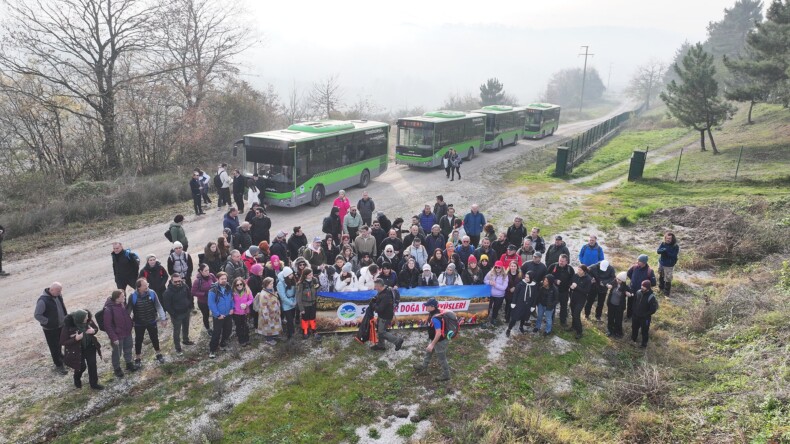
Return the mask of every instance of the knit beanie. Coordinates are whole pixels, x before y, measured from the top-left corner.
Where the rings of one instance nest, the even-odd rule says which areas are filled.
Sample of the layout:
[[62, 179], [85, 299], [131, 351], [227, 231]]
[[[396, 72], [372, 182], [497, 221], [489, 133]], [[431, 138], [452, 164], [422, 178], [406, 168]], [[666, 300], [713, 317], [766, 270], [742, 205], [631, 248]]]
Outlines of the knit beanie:
[[259, 263], [256, 263], [250, 267], [250, 273], [257, 276], [260, 276], [263, 270], [263, 266]]
[[642, 280], [641, 286], [645, 288], [650, 289], [652, 288], [652, 284], [650, 280], [644, 280], [643, 282]]
[[648, 257], [646, 254], [642, 254], [638, 256], [638, 262], [640, 262], [646, 264], [648, 263]]

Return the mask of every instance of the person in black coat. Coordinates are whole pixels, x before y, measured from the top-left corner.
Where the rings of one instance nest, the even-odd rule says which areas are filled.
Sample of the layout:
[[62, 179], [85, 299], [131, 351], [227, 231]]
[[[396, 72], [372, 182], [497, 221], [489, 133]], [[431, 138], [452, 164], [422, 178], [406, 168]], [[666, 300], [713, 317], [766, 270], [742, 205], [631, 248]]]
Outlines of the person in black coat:
[[170, 315], [173, 331], [173, 338], [175, 351], [180, 354], [182, 351], [181, 344], [188, 345], [195, 345], [189, 338], [189, 329], [191, 312], [194, 308], [194, 299], [191, 294], [189, 286], [186, 285], [182, 277], [179, 273], [174, 273], [167, 288], [161, 298], [161, 304], [166, 313]]
[[530, 273], [526, 273], [517, 285], [511, 303], [511, 316], [506, 335], [510, 337], [510, 332], [517, 322], [519, 323], [519, 332], [526, 333], [524, 326], [529, 320], [532, 308], [535, 303], [535, 283], [532, 282]]
[[576, 331], [576, 339], [580, 339], [582, 335], [582, 329], [581, 314], [586, 302], [592, 286], [592, 279], [588, 273], [588, 267], [584, 265], [580, 265], [576, 270], [576, 274], [572, 280], [570, 297], [571, 301], [572, 323], [572, 329]]
[[406, 262], [401, 269], [399, 273], [397, 273], [398, 277], [398, 288], [405, 289], [418, 287], [419, 279], [421, 273], [414, 258], [408, 258]]
[[554, 283], [556, 279], [552, 274], [548, 274], [544, 278], [538, 289], [537, 302], [537, 319], [535, 328], [533, 330], [534, 334], [540, 331], [542, 322], [545, 320], [546, 324], [544, 336], [548, 336], [552, 332], [553, 316], [558, 300], [558, 288]]
[[372, 350], [385, 350], [385, 340], [395, 344], [396, 351], [401, 349], [404, 339], [393, 334], [388, 331], [388, 326], [392, 321], [394, 317], [394, 300], [393, 291], [390, 287], [386, 285], [383, 279], [377, 278], [374, 284], [374, 289], [378, 292], [373, 300], [376, 313], [378, 314], [377, 327], [377, 333], [380, 340], [377, 344], [371, 347]]
[[548, 267], [541, 262], [542, 257], [541, 253], [536, 251], [533, 255], [532, 260], [523, 263], [521, 269], [522, 273], [531, 273], [534, 282], [538, 283], [542, 282], [543, 278], [548, 274]]
[[610, 289], [607, 300], [607, 336], [613, 336], [616, 338], [623, 338], [623, 333], [622, 324], [624, 311], [627, 297], [631, 295], [630, 290], [626, 283], [627, 277], [626, 272], [621, 272], [617, 275], [615, 283], [607, 286]]
[[293, 228], [292, 235], [288, 239], [287, 243], [288, 251], [288, 258], [292, 261], [296, 259], [299, 255], [299, 249], [308, 245], [308, 241], [307, 237], [302, 230], [301, 226], [296, 226]]
[[601, 321], [604, 303], [610, 287], [615, 282], [616, 272], [613, 266], [607, 260], [604, 260], [589, 267], [589, 273], [593, 281], [592, 288], [585, 306], [585, 318], [590, 321], [590, 316], [593, 304], [597, 304], [595, 314], [596, 320]]
[[232, 189], [234, 201], [236, 202], [237, 208], [240, 213], [244, 213], [244, 197], [246, 180], [239, 170], [235, 168], [233, 175]]
[[193, 207], [196, 215], [200, 215], [205, 214], [202, 209], [202, 189], [200, 179], [200, 175], [196, 172], [194, 172], [190, 181], [189, 184], [192, 195], [193, 201]]
[[78, 388], [82, 388], [81, 374], [88, 370], [90, 387], [95, 390], [102, 390], [104, 387], [99, 382], [96, 356], [101, 357], [100, 345], [95, 336], [99, 329], [94, 322], [91, 313], [87, 310], [76, 310], [65, 317], [60, 339], [60, 344], [65, 347], [64, 364], [74, 370], [74, 385]]
[[548, 273], [553, 276], [558, 289], [559, 295], [560, 312], [559, 313], [560, 323], [563, 327], [567, 325], [567, 320], [569, 296], [570, 287], [575, 271], [568, 263], [569, 259], [567, 255], [561, 254], [558, 261], [548, 266]]
[[632, 323], [632, 341], [636, 342], [641, 329], [642, 335], [641, 348], [646, 348], [649, 337], [649, 329], [652, 317], [658, 310], [658, 302], [652, 290], [652, 282], [649, 280], [645, 280], [641, 283], [641, 287], [634, 297]]

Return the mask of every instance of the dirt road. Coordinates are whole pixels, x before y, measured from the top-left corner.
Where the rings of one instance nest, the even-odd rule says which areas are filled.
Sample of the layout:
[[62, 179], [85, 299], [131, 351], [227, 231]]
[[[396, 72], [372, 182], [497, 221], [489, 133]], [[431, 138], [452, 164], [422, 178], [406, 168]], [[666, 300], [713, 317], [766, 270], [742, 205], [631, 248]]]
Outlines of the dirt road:
[[[4, 405], [14, 398], [50, 394], [59, 389], [41, 381], [54, 377], [47, 348], [40, 328], [32, 316], [36, 300], [43, 290], [54, 281], [62, 282], [65, 303], [68, 309], [87, 308], [93, 311], [100, 309], [114, 285], [110, 258], [111, 242], [119, 241], [143, 257], [150, 252], [165, 257], [170, 246], [163, 236], [167, 223], [129, 231], [119, 231], [111, 235], [100, 233], [92, 240], [33, 255], [29, 258], [3, 265], [12, 275], [0, 280], [0, 323], [5, 327], [0, 344], [0, 353], [7, 358], [0, 363], [0, 372], [6, 376], [0, 383], [0, 405]], [[633, 104], [623, 103], [608, 115], [599, 119], [560, 126], [554, 137], [539, 141], [521, 141], [517, 146], [506, 148], [499, 152], [482, 153], [462, 166], [463, 180], [452, 182], [445, 179], [443, 171], [439, 169], [423, 170], [391, 165], [387, 172], [373, 181], [366, 190], [376, 202], [377, 208], [385, 212], [391, 219], [416, 214], [425, 203], [433, 203], [435, 194], [443, 194], [448, 202], [454, 203], [461, 214], [466, 214], [471, 203], [479, 203], [487, 217], [496, 216], [500, 220], [510, 220], [516, 210], [504, 205], [493, 207], [489, 199], [499, 192], [486, 186], [491, 177], [498, 177], [502, 167], [530, 150], [552, 143], [559, 137], [576, 134], [614, 115], [632, 108]], [[305, 206], [294, 209], [271, 208], [274, 233], [281, 229], [288, 231], [295, 225], [302, 225], [309, 237], [320, 234], [320, 222], [328, 214], [333, 195], [316, 208]], [[204, 217], [188, 216], [183, 226], [190, 241], [191, 252], [195, 257], [208, 240], [216, 240], [222, 229], [221, 218], [223, 213], [211, 208]], [[355, 202], [361, 197], [361, 189], [348, 189], [350, 201]], [[65, 389], [68, 384], [55, 384], [60, 389]], [[102, 372], [106, 371], [107, 363], [101, 363]], [[105, 361], [109, 360], [109, 350], [106, 349]]]

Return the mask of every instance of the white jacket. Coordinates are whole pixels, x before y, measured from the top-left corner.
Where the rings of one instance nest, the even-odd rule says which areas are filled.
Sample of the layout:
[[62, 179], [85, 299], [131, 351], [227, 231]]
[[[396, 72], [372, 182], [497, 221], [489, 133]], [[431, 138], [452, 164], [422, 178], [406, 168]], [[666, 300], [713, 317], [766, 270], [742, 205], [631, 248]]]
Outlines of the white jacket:
[[369, 290], [374, 290], [374, 281], [376, 276], [371, 275], [369, 271], [368, 272], [368, 267], [362, 267], [360, 270], [360, 276], [357, 282], [357, 287], [360, 291]]
[[248, 191], [247, 195], [247, 199], [250, 205], [255, 202], [261, 203], [259, 201], [259, 192], [252, 191], [251, 187]]
[[455, 276], [456, 276], [453, 284], [448, 284], [447, 281], [446, 276], [446, 272], [442, 272], [438, 278], [438, 280], [439, 286], [456, 285], [463, 285], [463, 284], [462, 280], [460, 276], [456, 271]]
[[356, 277], [353, 273], [350, 274], [351, 282], [347, 284], [345, 281], [340, 279], [341, 273], [336, 273], [335, 278], [334, 285], [335, 291], [342, 292], [358, 291], [358, 281]]

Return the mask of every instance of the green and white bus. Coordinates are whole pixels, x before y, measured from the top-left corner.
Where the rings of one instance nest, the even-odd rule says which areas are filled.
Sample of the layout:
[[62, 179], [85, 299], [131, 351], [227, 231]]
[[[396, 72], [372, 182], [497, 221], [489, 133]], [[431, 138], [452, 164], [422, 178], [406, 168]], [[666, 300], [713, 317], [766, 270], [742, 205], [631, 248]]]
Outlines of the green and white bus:
[[485, 118], [484, 114], [442, 110], [429, 112], [419, 116], [398, 119], [397, 124], [398, 130], [395, 160], [396, 164], [423, 167], [434, 167], [442, 164], [442, 159], [451, 147], [461, 156], [469, 160], [473, 158], [476, 152], [482, 151], [485, 134]]
[[558, 126], [561, 106], [545, 103], [535, 103], [526, 106], [527, 117], [525, 127], [525, 138], [534, 139], [540, 139], [544, 137], [553, 135]]
[[328, 120], [295, 124], [286, 129], [250, 134], [243, 137], [242, 161], [245, 176], [259, 173], [265, 181], [265, 202], [271, 206], [294, 207], [307, 203], [317, 206], [325, 196], [355, 185], [366, 187], [372, 178], [381, 175], [388, 167], [388, 150], [389, 124], [363, 120], [343, 121]]
[[489, 105], [473, 111], [474, 112], [485, 114], [486, 118], [485, 149], [500, 149], [506, 145], [515, 145], [522, 136], [524, 129], [524, 124], [526, 117], [526, 111], [524, 107], [517, 107], [502, 105]]

